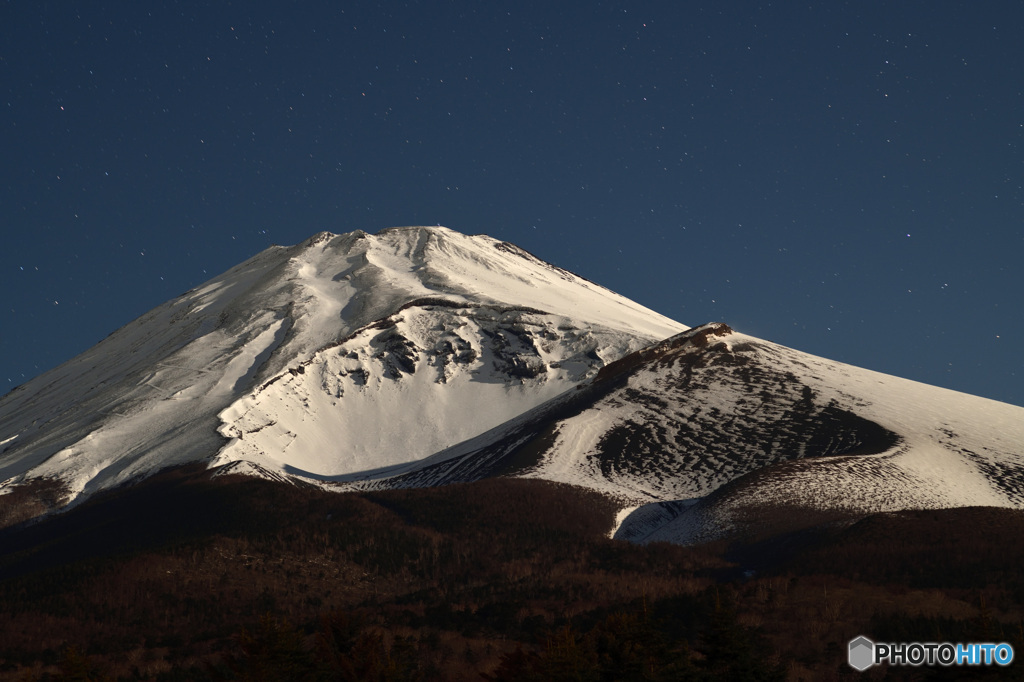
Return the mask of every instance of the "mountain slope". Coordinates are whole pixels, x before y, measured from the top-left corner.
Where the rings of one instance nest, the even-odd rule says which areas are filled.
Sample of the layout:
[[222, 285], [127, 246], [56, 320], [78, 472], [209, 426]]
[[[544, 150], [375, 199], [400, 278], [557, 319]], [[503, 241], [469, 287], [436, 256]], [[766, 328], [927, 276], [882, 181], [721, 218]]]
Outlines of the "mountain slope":
[[837, 363], [734, 332], [722, 323], [695, 328], [611, 363], [585, 384], [513, 421], [433, 457], [428, 465], [363, 482], [360, 487], [430, 485], [507, 474], [571, 483], [602, 491], [636, 509], [624, 518], [615, 536], [636, 541], [666, 540], [686, 543], [740, 533], [777, 532], [881, 511], [972, 506], [1024, 507], [1024, 409]]
[[720, 322], [689, 329], [501, 241], [437, 228], [414, 227], [341, 235], [322, 233], [294, 247], [274, 247], [129, 324], [86, 353], [0, 398], [0, 527], [169, 468], [198, 460], [220, 474], [241, 473], [341, 490], [433, 486], [500, 476], [537, 478], [583, 486], [612, 497], [623, 508], [615, 537], [641, 542], [661, 540], [688, 543], [724, 537], [759, 537], [891, 510], [976, 506], [1024, 508], [1024, 409], [829, 361], [733, 331]]
[[175, 465], [214, 458], [217, 466], [245, 460], [251, 470], [329, 479], [424, 457], [501, 423], [571, 387], [611, 361], [685, 327], [508, 244], [485, 236], [467, 236], [441, 227], [392, 228], [378, 233], [320, 234], [294, 247], [273, 247], [129, 324], [83, 354], [0, 398], [0, 493], [25, 484], [47, 489], [43, 507], [57, 506]]

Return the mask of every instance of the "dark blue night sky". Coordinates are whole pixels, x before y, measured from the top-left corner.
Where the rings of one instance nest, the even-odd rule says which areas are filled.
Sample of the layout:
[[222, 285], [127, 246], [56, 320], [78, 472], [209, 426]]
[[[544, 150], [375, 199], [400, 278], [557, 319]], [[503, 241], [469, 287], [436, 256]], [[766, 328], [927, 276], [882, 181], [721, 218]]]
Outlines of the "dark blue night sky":
[[293, 244], [320, 230], [373, 232], [395, 225], [434, 224], [506, 239], [690, 326], [712, 321], [825, 357], [1024, 406], [1024, 4], [1017, 2], [628, 2], [106, 2], [65, 0], [0, 4], [0, 292], [0, 392], [83, 352], [119, 326], [273, 244]]

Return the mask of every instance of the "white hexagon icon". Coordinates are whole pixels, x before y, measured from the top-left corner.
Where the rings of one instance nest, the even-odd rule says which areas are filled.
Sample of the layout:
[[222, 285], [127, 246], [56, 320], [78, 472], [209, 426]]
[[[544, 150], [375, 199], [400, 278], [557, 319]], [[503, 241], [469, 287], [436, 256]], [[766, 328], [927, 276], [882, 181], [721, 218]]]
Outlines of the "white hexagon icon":
[[848, 661], [850, 666], [859, 671], [863, 671], [873, 665], [874, 649], [874, 643], [862, 635], [849, 642], [848, 657]]

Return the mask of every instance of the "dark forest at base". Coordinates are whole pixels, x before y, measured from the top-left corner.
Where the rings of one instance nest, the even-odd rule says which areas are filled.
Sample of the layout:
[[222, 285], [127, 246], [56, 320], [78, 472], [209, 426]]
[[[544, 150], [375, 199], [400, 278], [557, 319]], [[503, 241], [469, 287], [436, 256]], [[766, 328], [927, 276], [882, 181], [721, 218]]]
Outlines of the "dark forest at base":
[[638, 546], [607, 539], [616, 508], [598, 493], [543, 481], [499, 479], [427, 489], [343, 495], [230, 475], [212, 480], [199, 467], [185, 467], [92, 500], [68, 513], [0, 534], [0, 680], [120, 679], [193, 680], [315, 679], [350, 680], [572, 680], [952, 679], [1024, 677], [1020, 662], [1008, 670], [893, 668], [857, 673], [846, 665], [846, 642], [861, 634], [883, 641], [1007, 641], [1023, 653], [1024, 559], [1024, 513], [983, 508], [876, 515], [847, 528], [762, 541], [758, 546]]

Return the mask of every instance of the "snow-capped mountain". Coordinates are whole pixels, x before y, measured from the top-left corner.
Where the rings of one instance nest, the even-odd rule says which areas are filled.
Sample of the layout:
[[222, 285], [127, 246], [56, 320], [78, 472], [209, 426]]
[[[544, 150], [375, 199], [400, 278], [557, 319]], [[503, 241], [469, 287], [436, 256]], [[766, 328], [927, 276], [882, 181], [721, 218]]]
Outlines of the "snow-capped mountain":
[[624, 508], [615, 537], [643, 542], [661, 540], [688, 543], [740, 534], [751, 537], [888, 511], [974, 506], [1024, 507], [1024, 409], [830, 361], [735, 332], [723, 324], [708, 324], [682, 333], [609, 364], [579, 387], [481, 436], [443, 452], [412, 469], [398, 467], [386, 477], [367, 480], [360, 487], [423, 486], [505, 474], [566, 482], [599, 490], [622, 501]]
[[118, 330], [89, 351], [0, 398], [0, 493], [30, 482], [44, 482], [58, 506], [171, 466], [198, 460], [271, 475], [298, 475], [322, 481], [418, 460], [505, 422], [588, 378], [612, 360], [686, 328], [586, 280], [544, 262], [513, 245], [484, 236], [468, 236], [440, 227], [412, 227], [335, 235], [323, 232], [294, 247], [273, 247]]
[[436, 485], [500, 475], [540, 478], [594, 488], [616, 499], [623, 507], [615, 537], [637, 541], [693, 542], [735, 535], [754, 536], [887, 511], [965, 506], [1024, 507], [1024, 408], [948, 391], [819, 358], [742, 334], [718, 322], [690, 329], [504, 242], [430, 226], [338, 235], [323, 233], [293, 247], [274, 247], [127, 325], [91, 350], [0, 398], [0, 527], [173, 466], [201, 460], [218, 473], [245, 473], [342, 490]]

